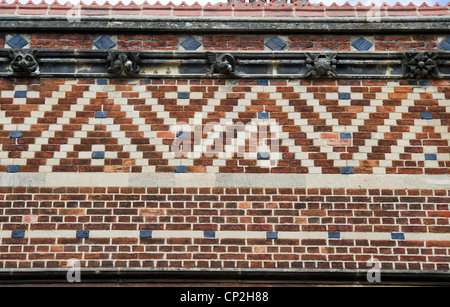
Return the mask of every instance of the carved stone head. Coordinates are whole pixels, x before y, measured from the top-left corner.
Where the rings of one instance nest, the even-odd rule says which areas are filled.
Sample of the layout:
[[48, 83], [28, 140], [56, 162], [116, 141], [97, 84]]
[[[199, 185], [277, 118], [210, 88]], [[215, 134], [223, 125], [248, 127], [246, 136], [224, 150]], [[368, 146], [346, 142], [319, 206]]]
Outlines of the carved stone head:
[[10, 53], [10, 65], [14, 73], [22, 75], [39, 75], [39, 65], [36, 58], [37, 50], [30, 51], [22, 50], [12, 50]]
[[322, 77], [331, 76], [336, 77], [337, 73], [336, 72], [336, 65], [337, 61], [336, 58], [336, 54], [329, 54], [322, 53], [313, 55], [309, 54], [306, 54], [306, 67], [307, 69], [305, 73], [305, 77]]

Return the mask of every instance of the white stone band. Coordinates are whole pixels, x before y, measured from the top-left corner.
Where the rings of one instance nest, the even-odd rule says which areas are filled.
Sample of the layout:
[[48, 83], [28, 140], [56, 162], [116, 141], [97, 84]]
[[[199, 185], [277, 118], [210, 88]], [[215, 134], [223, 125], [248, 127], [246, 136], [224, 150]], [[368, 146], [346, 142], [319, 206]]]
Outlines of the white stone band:
[[242, 188], [334, 188], [367, 189], [371, 188], [378, 189], [450, 189], [450, 177], [446, 175], [376, 175], [372, 174], [362, 175], [354, 174], [350, 175], [332, 174], [215, 174], [193, 173], [189, 174], [169, 173], [41, 173], [1, 173], [0, 178], [0, 187], [168, 187], [194, 187], [198, 188], [207, 187], [211, 188], [218, 187], [229, 188], [233, 187]]
[[[339, 239], [344, 240], [393, 240], [390, 232], [339, 232]], [[213, 238], [220, 239], [266, 239], [267, 232], [263, 231], [216, 231]], [[140, 231], [130, 230], [91, 230], [89, 233], [89, 238], [140, 238]], [[198, 239], [204, 238], [204, 231], [177, 231], [157, 230], [152, 232], [152, 238], [157, 239], [189, 238]], [[315, 239], [324, 240], [329, 239], [329, 231], [318, 232], [294, 231], [292, 232], [282, 231], [276, 233], [278, 239]], [[77, 231], [73, 230], [46, 231], [44, 230], [31, 230], [24, 233], [24, 238], [76, 238]], [[401, 233], [405, 235], [403, 240], [412, 241], [450, 241], [450, 236], [445, 233]], [[0, 238], [11, 238], [13, 232], [4, 230], [0, 232]]]

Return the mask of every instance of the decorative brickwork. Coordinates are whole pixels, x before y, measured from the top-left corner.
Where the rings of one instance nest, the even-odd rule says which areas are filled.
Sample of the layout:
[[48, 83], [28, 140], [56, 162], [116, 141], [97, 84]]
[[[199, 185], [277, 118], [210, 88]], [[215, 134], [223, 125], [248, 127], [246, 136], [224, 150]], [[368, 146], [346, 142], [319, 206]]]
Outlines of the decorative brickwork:
[[214, 5], [156, 4], [81, 5], [0, 3], [0, 102], [0, 283], [28, 272], [67, 271], [78, 260], [82, 269], [100, 274], [95, 279], [109, 278], [101, 272], [192, 272], [209, 274], [237, 272], [277, 274], [282, 279], [289, 273], [353, 274], [359, 279], [377, 260], [385, 274], [446, 277], [450, 271], [450, 132], [449, 5], [329, 5], [297, 1], [264, 2], [235, 0]]

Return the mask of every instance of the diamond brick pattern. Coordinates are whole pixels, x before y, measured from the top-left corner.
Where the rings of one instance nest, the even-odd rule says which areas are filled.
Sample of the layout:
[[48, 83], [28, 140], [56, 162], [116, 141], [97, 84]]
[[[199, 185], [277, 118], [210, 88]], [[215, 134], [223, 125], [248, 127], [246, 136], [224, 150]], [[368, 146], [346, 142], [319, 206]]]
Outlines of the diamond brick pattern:
[[274, 37], [266, 43], [266, 46], [272, 50], [277, 51], [284, 49], [287, 45], [288, 44], [281, 39], [277, 37]]
[[94, 42], [94, 45], [98, 48], [102, 50], [108, 50], [116, 46], [116, 43], [107, 36], [102, 36]]
[[15, 36], [6, 42], [11, 48], [16, 49], [20, 49], [27, 45], [28, 43], [28, 41], [20, 35], [15, 35]]
[[183, 48], [190, 51], [197, 50], [202, 44], [194, 38], [192, 37], [190, 37], [188, 38], [179, 44], [183, 47]]
[[353, 47], [360, 51], [366, 51], [370, 49], [373, 45], [373, 44], [363, 37], [361, 37], [352, 43], [352, 45]]

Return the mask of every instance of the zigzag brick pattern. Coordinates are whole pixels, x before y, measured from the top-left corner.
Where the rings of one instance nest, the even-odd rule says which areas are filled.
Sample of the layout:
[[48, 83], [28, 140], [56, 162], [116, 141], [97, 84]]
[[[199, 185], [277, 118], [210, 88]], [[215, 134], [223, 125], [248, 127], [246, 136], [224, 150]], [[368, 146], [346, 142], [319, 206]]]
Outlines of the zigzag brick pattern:
[[[0, 131], [1, 157], [0, 172], [6, 172], [7, 165], [20, 165], [20, 172], [174, 172], [174, 167], [183, 162], [189, 172], [224, 173], [238, 172], [243, 173], [341, 173], [342, 167], [352, 167], [355, 174], [449, 174], [450, 161], [449, 136], [449, 81], [432, 81], [423, 83], [416, 81], [322, 81], [318, 80], [268, 81], [267, 85], [258, 85], [258, 81], [190, 80], [112, 80], [106, 85], [98, 85], [95, 79], [65, 80], [61, 79], [31, 80], [23, 79], [5, 80], [1, 86]], [[276, 168], [263, 168], [249, 144], [245, 148], [246, 156], [178, 157], [170, 153], [177, 136], [172, 125], [179, 123], [192, 123], [197, 115], [204, 119], [203, 130], [208, 123], [222, 123], [226, 128], [236, 123], [256, 124], [263, 122], [278, 124], [280, 132], [271, 136], [278, 138], [282, 157]], [[92, 159], [92, 152], [105, 152], [105, 159]], [[22, 131], [21, 138], [10, 138], [11, 131]], [[189, 99], [180, 99], [179, 93], [190, 92]], [[262, 111], [270, 115], [268, 119], [257, 118]], [[15, 98], [17, 92], [25, 93], [24, 98]], [[430, 153], [436, 156], [435, 160], [425, 159]], [[193, 132], [185, 137], [194, 138]], [[225, 143], [217, 138], [217, 144]]]

